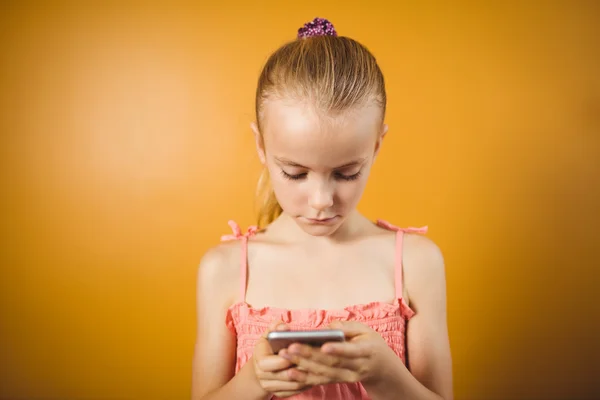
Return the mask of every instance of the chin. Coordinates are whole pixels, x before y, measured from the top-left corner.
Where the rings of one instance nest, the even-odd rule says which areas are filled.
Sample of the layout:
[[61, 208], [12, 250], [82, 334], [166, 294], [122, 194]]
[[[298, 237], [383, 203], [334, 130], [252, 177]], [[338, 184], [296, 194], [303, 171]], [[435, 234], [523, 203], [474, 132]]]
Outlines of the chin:
[[304, 231], [312, 236], [319, 237], [324, 237], [332, 235], [337, 229], [338, 228], [337, 226], [333, 227], [323, 227], [321, 226], [317, 227], [311, 226], [307, 226], [309, 227], [303, 227]]

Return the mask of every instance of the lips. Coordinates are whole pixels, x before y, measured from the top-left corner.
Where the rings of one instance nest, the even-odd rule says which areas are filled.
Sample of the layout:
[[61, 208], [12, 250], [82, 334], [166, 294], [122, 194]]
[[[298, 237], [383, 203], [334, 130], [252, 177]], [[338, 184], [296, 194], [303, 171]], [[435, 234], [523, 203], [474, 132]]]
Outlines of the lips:
[[310, 222], [317, 223], [325, 223], [333, 220], [338, 216], [333, 216], [335, 217], [325, 218], [318, 219], [312, 218], [307, 218]]

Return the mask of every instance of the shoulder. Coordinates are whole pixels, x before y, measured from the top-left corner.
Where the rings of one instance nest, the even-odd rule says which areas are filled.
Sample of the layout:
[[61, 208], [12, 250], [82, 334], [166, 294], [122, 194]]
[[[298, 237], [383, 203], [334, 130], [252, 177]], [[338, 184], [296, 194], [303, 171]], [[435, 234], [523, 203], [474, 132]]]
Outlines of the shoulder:
[[[382, 235], [391, 238], [395, 238], [397, 231], [403, 231], [403, 239], [402, 252], [403, 264], [409, 264], [411, 267], [416, 265], [421, 266], [426, 269], [443, 270], [444, 266], [444, 262], [441, 250], [430, 238], [426, 236], [426, 227], [420, 228], [401, 228], [382, 220], [378, 220], [378, 224], [375, 229]], [[394, 239], [394, 250], [397, 251], [395, 241]]]
[[197, 278], [197, 290], [199, 296], [213, 300], [220, 300], [233, 303], [237, 297], [238, 293], [240, 274], [240, 257], [241, 247], [239, 241], [231, 241], [222, 243], [207, 250], [202, 257], [199, 264]]
[[444, 258], [441, 250], [436, 243], [425, 235], [414, 233], [405, 233], [404, 244], [404, 255], [405, 259], [409, 259], [411, 263], [420, 265], [424, 268], [429, 269], [444, 269]]
[[208, 249], [201, 258], [199, 265], [199, 272], [202, 274], [209, 275], [210, 277], [217, 278], [233, 269], [235, 256], [239, 256], [240, 252], [240, 244], [237, 240], [230, 242], [225, 242]]
[[405, 233], [403, 256], [404, 271], [406, 284], [412, 298], [421, 294], [426, 295], [431, 291], [439, 291], [445, 289], [445, 261], [441, 250], [435, 242], [423, 234]]

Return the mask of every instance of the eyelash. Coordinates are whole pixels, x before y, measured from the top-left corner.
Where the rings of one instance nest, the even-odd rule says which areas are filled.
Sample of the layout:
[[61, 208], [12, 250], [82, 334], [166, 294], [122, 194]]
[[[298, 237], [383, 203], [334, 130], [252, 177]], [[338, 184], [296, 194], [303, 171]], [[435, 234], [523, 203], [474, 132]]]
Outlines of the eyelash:
[[[336, 176], [339, 179], [345, 181], [353, 181], [358, 179], [361, 175], [361, 171], [360, 171], [355, 174], [349, 176], [337, 173]], [[306, 175], [306, 173], [305, 173], [294, 175], [287, 174], [285, 171], [281, 170], [283, 177], [289, 180], [295, 181], [303, 179]]]

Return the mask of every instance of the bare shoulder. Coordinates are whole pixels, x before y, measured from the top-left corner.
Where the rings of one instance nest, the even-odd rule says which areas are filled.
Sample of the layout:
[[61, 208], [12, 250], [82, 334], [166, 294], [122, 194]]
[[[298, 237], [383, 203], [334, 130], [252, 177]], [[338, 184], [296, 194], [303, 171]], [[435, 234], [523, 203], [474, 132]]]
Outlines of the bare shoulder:
[[214, 301], [233, 303], [238, 293], [240, 274], [240, 257], [241, 247], [238, 241], [227, 242], [222, 243], [207, 250], [202, 257], [199, 264], [198, 273], [198, 296], [208, 298]]
[[407, 262], [419, 266], [424, 269], [443, 270], [444, 268], [444, 260], [442, 252], [436, 243], [425, 235], [412, 233], [406, 233], [404, 241], [404, 257]]
[[445, 264], [443, 255], [441, 250], [436, 243], [426, 236], [419, 234], [407, 233], [405, 235], [403, 255], [403, 262], [406, 285], [412, 300], [426, 294], [432, 290], [438, 291], [445, 289]]

